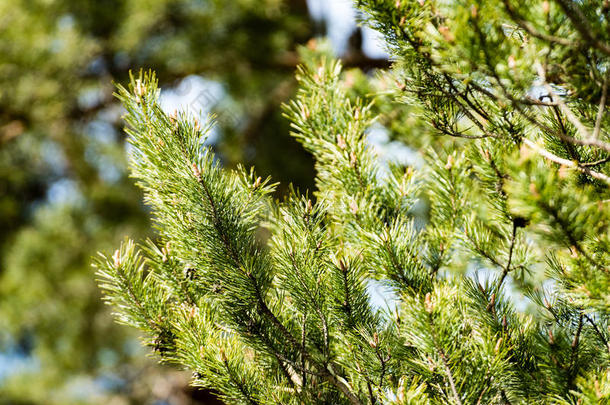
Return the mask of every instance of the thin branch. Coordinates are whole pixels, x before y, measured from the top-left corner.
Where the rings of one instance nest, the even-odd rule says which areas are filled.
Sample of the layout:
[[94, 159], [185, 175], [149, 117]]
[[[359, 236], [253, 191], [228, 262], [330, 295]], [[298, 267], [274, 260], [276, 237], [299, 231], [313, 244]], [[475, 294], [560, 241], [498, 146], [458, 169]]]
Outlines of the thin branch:
[[386, 370], [386, 363], [390, 360], [390, 356], [388, 353], [388, 357], [384, 358], [381, 355], [377, 346], [375, 346], [375, 354], [379, 361], [381, 366], [381, 370], [379, 383], [378, 385], [380, 389], [383, 389], [383, 381], [385, 376]]
[[557, 103], [562, 112], [565, 114], [568, 119], [576, 128], [580, 132], [584, 139], [591, 139], [592, 137], [588, 129], [584, 125], [566, 104], [562, 98], [556, 94], [552, 88], [546, 80], [546, 72], [545, 67], [541, 64], [537, 62], [538, 68], [537, 66], [538, 73], [545, 89], [548, 91], [549, 95], [553, 101]]
[[[580, 139], [565, 135], [559, 132], [551, 131], [563, 140], [579, 145], [586, 146], [592, 146], [597, 147], [607, 152], [610, 152], [610, 144], [593, 138], [587, 139]], [[541, 126], [541, 129], [549, 129], [545, 126]]]
[[485, 384], [482, 388], [480, 394], [476, 403], [476, 405], [481, 405], [482, 402], [481, 402], [485, 394], [489, 389], [490, 387], [489, 370], [487, 370], [486, 373], [485, 380], [484, 378]]
[[327, 373], [323, 373], [323, 376], [343, 393], [349, 400], [353, 405], [363, 405], [360, 399], [352, 392], [350, 387], [345, 382], [340, 380], [338, 376], [337, 377], [330, 363], [327, 369], [325, 369]]
[[502, 274], [497, 286], [496, 290], [499, 291], [501, 287], [511, 268], [511, 266], [516, 239], [517, 226], [513, 219], [512, 235], [510, 245], [508, 258], [506, 266], [505, 266]]
[[577, 47], [578, 44], [567, 39], [551, 35], [545, 34], [540, 32], [529, 22], [522, 17], [510, 2], [509, 0], [503, 0], [507, 12], [512, 19], [516, 24], [527, 32], [532, 36], [539, 39], [549, 42], [555, 43], [564, 46], [573, 47]]
[[258, 404], [247, 391], [242, 383], [238, 379], [234, 374], [234, 373], [228, 362], [228, 360], [222, 352], [222, 362], [227, 372], [227, 374], [230, 380], [238, 389], [246, 401], [251, 405], [258, 405]]
[[298, 382], [298, 375], [293, 377], [287, 368], [286, 365], [281, 359], [278, 353], [274, 352], [273, 354], [277, 361], [284, 376], [289, 383], [293, 388], [298, 389], [297, 387], [299, 386], [303, 387], [303, 381]]
[[473, 244], [476, 253], [489, 260], [491, 263], [500, 268], [502, 268], [502, 266], [500, 262], [489, 252], [482, 248], [480, 244], [478, 244], [476, 240], [472, 237], [471, 233], [464, 232], [464, 234], [468, 240], [470, 242]]
[[430, 313], [428, 313], [428, 320], [432, 333], [432, 339], [435, 347], [442, 361], [446, 375], [447, 375], [453, 395], [458, 405], [462, 405], [462, 402], [457, 391], [451, 370], [449, 367], [447, 359], [442, 347], [440, 347], [437, 341], [433, 320]]
[[367, 388], [370, 400], [372, 405], [373, 405], [376, 403], [376, 399], [372, 391], [372, 387], [371, 383], [367, 377]]
[[[303, 316], [302, 328], [301, 341], [301, 346], [305, 348], [307, 334], [306, 331], [307, 313], [304, 313]], [[301, 357], [302, 377], [302, 382], [304, 388], [306, 385], [306, 371], [305, 358], [302, 353], [300, 353]]]
[[[450, 97], [460, 108], [463, 113], [469, 118], [471, 122], [484, 131], [483, 123], [472, 114], [469, 109], [462, 104], [457, 97], [459, 96], [459, 92], [455, 87], [452, 80], [450, 76], [445, 73], [444, 72], [443, 77], [446, 82], [454, 92], [458, 94], [455, 94], [450, 91], [445, 91], [441, 89], [444, 93]], [[485, 119], [484, 115], [482, 115], [482, 118]], [[494, 136], [490, 134], [489, 136]], [[476, 111], [476, 109], [473, 110]]]
[[450, 368], [449, 368], [447, 359], [444, 352], [442, 348], [438, 348], [440, 356], [448, 378], [452, 392], [456, 400], [459, 405], [462, 405], [462, 402], [457, 391], [453, 377]]
[[583, 323], [583, 313], [581, 312], [579, 319], [578, 327], [571, 345], [572, 350], [571, 355], [570, 366], [569, 370], [570, 376], [570, 380], [572, 379], [575, 373], [575, 369], [578, 358], [578, 352], [580, 340], [580, 336], [582, 331]]
[[437, 125], [433, 125], [435, 129], [446, 135], [456, 138], [471, 139], [485, 139], [491, 137], [487, 135], [470, 135], [459, 133], [454, 131], [450, 131], [447, 129]]
[[593, 138], [588, 130], [584, 125], [565, 103], [562, 98], [557, 95], [551, 87], [546, 81], [542, 67], [539, 71], [541, 75], [543, 81], [543, 85], [547, 90], [552, 99], [557, 103], [561, 111], [565, 114], [568, 119], [576, 128], [580, 132], [584, 139], [588, 139]]
[[294, 272], [301, 285], [306, 292], [307, 299], [313, 307], [320, 320], [322, 324], [322, 328], [324, 341], [324, 350], [326, 355], [328, 355], [329, 347], [329, 335], [327, 321], [318, 303], [319, 304], [315, 298], [317, 294], [310, 290], [308, 286], [303, 279], [298, 267], [295, 256], [292, 250], [289, 254]]
[[536, 152], [547, 159], [555, 163], [569, 167], [580, 171], [596, 179], [601, 180], [610, 185], [610, 177], [602, 173], [594, 171], [575, 162], [567, 159], [562, 158], [548, 151], [529, 139], [523, 138], [523, 143], [532, 150]]
[[608, 162], [609, 160], [610, 162], [610, 157], [605, 157], [607, 158], [600, 159], [596, 161], [592, 162], [584, 163], [580, 163], [580, 166], [583, 167], [594, 167]]
[[592, 138], [596, 140], [599, 136], [601, 128], [601, 124], [603, 117], [606, 105], [608, 89], [608, 83], [610, 76], [610, 69], [607, 69], [602, 88], [602, 93], [597, 115], [594, 129]]
[[598, 327], [594, 320], [586, 314], [584, 314], [585, 319], [591, 324], [599, 338], [601, 339], [609, 353], [610, 353], [610, 345], [607, 339]]
[[[566, 149], [571, 159], [579, 163], [580, 165], [580, 157], [575, 149], [573, 144], [566, 141], [562, 136], [560, 139], [563, 147]], [[561, 130], [561, 132], [565, 137], [569, 137], [568, 133], [565, 126], [557, 105], [553, 109]]]
[[[517, 104], [521, 104], [531, 106], [531, 105], [549, 107], [555, 106], [558, 104], [551, 102], [547, 102], [534, 98], [530, 96], [525, 96], [527, 97], [519, 99], [515, 98], [509, 98], [513, 103]], [[473, 81], [467, 84], [478, 92], [484, 95], [493, 100], [498, 101], [500, 97]]]

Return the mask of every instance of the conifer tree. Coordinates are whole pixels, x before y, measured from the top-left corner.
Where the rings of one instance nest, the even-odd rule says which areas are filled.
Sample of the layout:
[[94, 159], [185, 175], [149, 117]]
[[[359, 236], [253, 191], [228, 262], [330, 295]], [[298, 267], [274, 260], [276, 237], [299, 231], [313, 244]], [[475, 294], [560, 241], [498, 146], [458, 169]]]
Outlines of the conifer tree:
[[[138, 245], [128, 240], [111, 256], [101, 256], [97, 263], [101, 285], [122, 322], [144, 330], [161, 359], [193, 370], [193, 384], [216, 389], [227, 403], [280, 404], [438, 404], [602, 403], [610, 399], [609, 261], [609, 121], [607, 109], [610, 45], [608, 1], [466, 1], [358, 0], [364, 22], [385, 34], [395, 65], [379, 83], [365, 78], [377, 93], [358, 98], [337, 61], [304, 51], [305, 63], [298, 71], [299, 93], [285, 109], [295, 137], [316, 159], [316, 190], [312, 196], [294, 191], [281, 203], [270, 198], [274, 185], [247, 169], [222, 170], [204, 141], [212, 123], [199, 124], [185, 115], [165, 115], [159, 107], [155, 75], [145, 72], [132, 79], [129, 89], [119, 87], [118, 96], [126, 107], [129, 138], [132, 145], [131, 168], [157, 223], [158, 239]], [[367, 136], [375, 125], [383, 125], [391, 135], [416, 148], [424, 163], [410, 166], [383, 163]], [[380, 309], [372, 303], [369, 285], [374, 281], [386, 285], [393, 302]], [[398, 124], [417, 112], [422, 132], [401, 131]]]

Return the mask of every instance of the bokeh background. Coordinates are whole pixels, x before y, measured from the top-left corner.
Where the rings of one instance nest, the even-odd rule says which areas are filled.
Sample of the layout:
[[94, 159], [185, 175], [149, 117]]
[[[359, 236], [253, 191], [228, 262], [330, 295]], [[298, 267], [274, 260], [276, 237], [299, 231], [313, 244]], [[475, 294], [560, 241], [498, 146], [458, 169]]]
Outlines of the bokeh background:
[[282, 184], [280, 195], [291, 182], [303, 190], [313, 186], [313, 165], [309, 156], [289, 136], [288, 122], [281, 116], [281, 103], [288, 101], [295, 91], [294, 70], [299, 61], [298, 46], [319, 47], [320, 37], [329, 36], [331, 52], [344, 59], [344, 64], [372, 74], [376, 68], [387, 66], [387, 56], [376, 33], [356, 26], [357, 16], [349, 0], [4, 0], [0, 2], [0, 404], [216, 404], [212, 393], [188, 388], [189, 373], [157, 364], [134, 330], [115, 324], [100, 295], [90, 263], [96, 252], [112, 250], [127, 234], [137, 240], [153, 234], [141, 195], [127, 175], [121, 105], [113, 98], [114, 82], [126, 84], [130, 70], [155, 69], [162, 89], [162, 105], [169, 111], [184, 109], [200, 115], [217, 114], [217, 126], [209, 141], [225, 166], [255, 165], [260, 175], [270, 175]]

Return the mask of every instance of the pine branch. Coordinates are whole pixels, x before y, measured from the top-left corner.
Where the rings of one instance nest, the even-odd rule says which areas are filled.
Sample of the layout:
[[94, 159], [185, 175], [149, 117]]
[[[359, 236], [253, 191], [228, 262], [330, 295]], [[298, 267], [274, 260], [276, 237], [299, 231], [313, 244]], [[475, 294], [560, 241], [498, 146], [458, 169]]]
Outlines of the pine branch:
[[553, 154], [541, 147], [537, 144], [529, 140], [524, 138], [523, 143], [532, 150], [539, 154], [545, 158], [555, 163], [568, 167], [573, 168], [586, 174], [594, 178], [601, 180], [610, 185], [610, 177], [604, 174], [592, 170], [587, 167], [580, 165], [573, 161], [565, 159]]
[[511, 265], [513, 256], [513, 252], [515, 245], [516, 241], [517, 223], [513, 220], [512, 230], [512, 234], [511, 238], [507, 262], [504, 268], [501, 276], [496, 287], [496, 291], [500, 291], [500, 289], [506, 277], [511, 269]]
[[609, 354], [610, 354], [610, 343], [603, 333], [601, 332], [599, 328], [595, 322], [589, 315], [585, 314], [584, 315], [585, 319], [591, 324], [598, 337], [601, 339], [605, 346]]
[[224, 352], [221, 352], [222, 362], [231, 381], [238, 389], [241, 394], [248, 404], [253, 405], [259, 405], [259, 402], [255, 401], [248, 392], [244, 386], [244, 385], [235, 374], [233, 369], [230, 366]]
[[454, 380], [445, 355], [443, 350], [439, 348], [439, 354], [443, 363], [444, 368], [447, 376], [449, 380], [452, 392], [457, 403], [460, 405], [462, 404], [462, 402], [457, 391]]
[[[606, 325], [610, 218], [604, 209], [610, 147], [604, 139], [608, 76], [602, 81], [605, 54], [591, 43], [606, 38], [595, 31], [606, 22], [594, 20], [577, 5], [570, 6], [571, 16], [544, 4], [527, 9], [511, 0], [473, 5], [411, 0], [357, 0], [366, 20], [385, 35], [393, 55], [397, 91], [390, 90], [387, 78], [342, 73], [340, 64], [309, 49], [301, 52], [305, 66], [298, 69], [299, 92], [285, 110], [295, 138], [316, 158], [316, 203], [294, 191], [281, 204], [268, 197], [274, 186], [243, 170], [224, 171], [204, 141], [210, 124], [202, 126], [186, 115], [167, 116], [157, 104], [158, 90], [148, 74], [133, 79], [130, 90], [118, 89], [127, 113], [132, 175], [143, 190], [165, 247], [147, 246], [142, 261], [137, 254], [125, 256], [124, 270], [106, 258], [100, 266], [108, 299], [120, 310], [120, 319], [156, 334], [166, 358], [197, 371], [197, 384], [214, 388], [228, 399], [251, 404], [294, 403], [382, 403], [386, 402], [525, 403], [568, 401], [585, 392], [580, 382], [607, 366], [609, 349]], [[378, 129], [388, 133], [387, 150], [400, 140], [424, 157], [421, 168], [406, 168], [377, 152], [368, 135]], [[369, 293], [372, 280], [388, 288], [397, 310], [377, 309]], [[514, 296], [501, 294], [510, 273], [514, 288], [531, 296], [531, 313], [513, 309]], [[545, 278], [554, 282], [556, 302], [552, 308], [532, 289], [540, 283], [538, 267], [548, 269]], [[542, 54], [545, 59], [539, 77], [549, 94], [538, 100], [529, 97], [537, 78], [533, 67]], [[473, 270], [497, 266], [498, 280], [476, 281]], [[287, 88], [282, 83], [261, 115], [268, 115]], [[560, 23], [582, 14], [587, 19], [581, 26]], [[558, 257], [542, 264], [544, 252], [558, 250]], [[559, 97], [551, 83], [571, 91]], [[561, 327], [574, 331], [571, 347], [567, 336]], [[530, 18], [545, 15], [544, 27]], [[592, 80], [581, 75], [590, 70]]]
[[604, 79], [602, 87], [602, 93], [598, 109], [597, 117], [596, 118], [594, 130], [592, 136], [593, 139], [598, 139], [600, 134], [602, 121], [604, 114], [606, 106], [606, 102], [608, 93], [608, 83], [610, 79], [610, 70], [607, 70]]
[[570, 377], [569, 380], [572, 380], [575, 373], [576, 364], [578, 359], [578, 353], [580, 341], [580, 336], [582, 331], [583, 325], [583, 313], [581, 312], [579, 316], [578, 326], [571, 345], [571, 356], [569, 370]]

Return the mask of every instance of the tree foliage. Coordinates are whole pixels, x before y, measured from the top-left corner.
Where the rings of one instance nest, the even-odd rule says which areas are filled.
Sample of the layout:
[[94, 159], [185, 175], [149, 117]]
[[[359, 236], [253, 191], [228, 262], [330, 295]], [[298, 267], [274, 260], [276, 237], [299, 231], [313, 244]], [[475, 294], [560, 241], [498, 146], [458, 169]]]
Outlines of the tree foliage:
[[[353, 71], [343, 75], [340, 62], [304, 51], [306, 62], [296, 75], [301, 89], [285, 108], [294, 136], [316, 159], [316, 190], [312, 196], [294, 191], [281, 203], [270, 198], [274, 185], [246, 169], [222, 170], [205, 142], [211, 123], [200, 124], [187, 115], [167, 115], [159, 108], [157, 81], [152, 73], [142, 73], [117, 93], [127, 110], [131, 171], [144, 193], [158, 229], [158, 239], [139, 246], [128, 240], [113, 254], [96, 261], [101, 284], [120, 321], [145, 331], [162, 359], [194, 371], [193, 384], [215, 388], [228, 403], [308, 403], [591, 404], [609, 400], [610, 373], [608, 212], [609, 158], [607, 101], [609, 69], [608, 4], [601, 2], [457, 1], [357, 0], [365, 22], [383, 33], [395, 61], [391, 72], [355, 85]], [[379, 126], [417, 150], [423, 164], [403, 165], [384, 161], [369, 136]], [[380, 309], [372, 302], [370, 284], [385, 284], [391, 303]], [[399, 125], [418, 112], [416, 131], [401, 130]]]
[[[140, 194], [127, 175], [120, 103], [112, 96], [113, 81], [126, 82], [130, 66], [153, 67], [162, 77], [161, 87], [173, 89], [186, 77], [203, 76], [224, 89], [215, 99], [192, 88], [187, 101], [194, 111], [202, 107], [201, 102], [216, 102], [214, 109], [225, 114], [217, 131], [225, 136], [216, 151], [227, 166], [246, 156], [270, 173], [280, 173], [301, 183], [300, 173], [307, 171], [309, 158], [287, 134], [287, 125], [271, 107], [292, 93], [295, 44], [306, 42], [314, 34], [304, 0], [237, 1], [233, 2], [178, 0], [159, 1], [121, 0], [104, 1], [72, 0], [31, 1], [11, 0], [0, 2], [0, 185], [0, 357], [16, 351], [27, 367], [0, 364], [0, 403], [54, 404], [107, 402], [116, 400], [140, 403], [153, 401], [158, 395], [151, 392], [157, 378], [172, 380], [143, 356], [132, 330], [117, 327], [102, 302], [89, 263], [96, 251], [110, 249], [127, 234], [143, 239], [151, 230]], [[297, 152], [285, 161], [260, 152], [267, 139]]]

